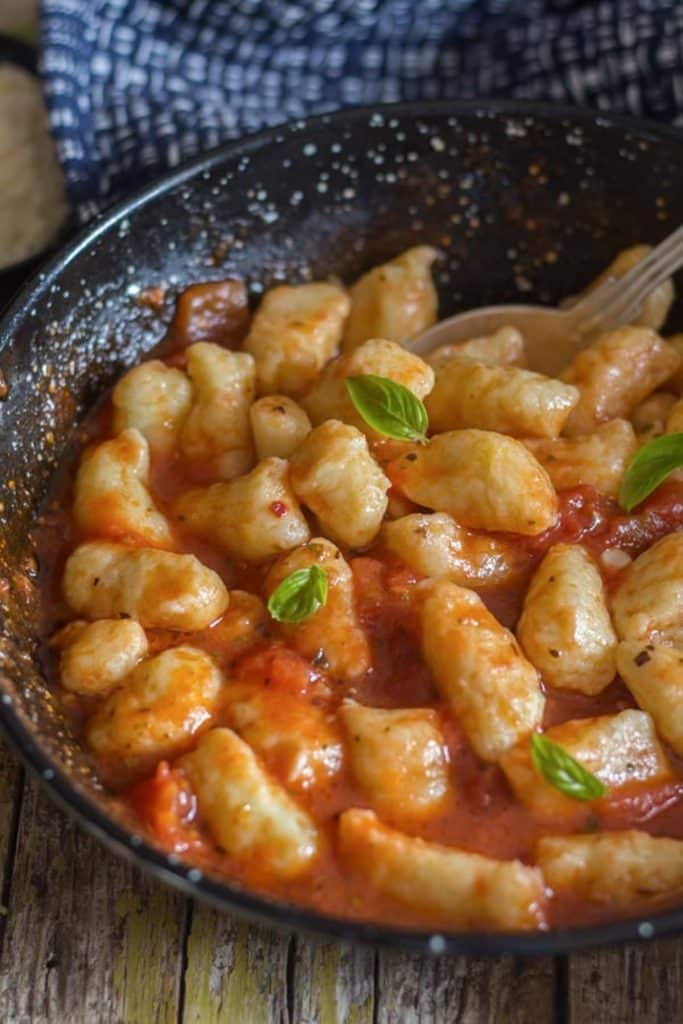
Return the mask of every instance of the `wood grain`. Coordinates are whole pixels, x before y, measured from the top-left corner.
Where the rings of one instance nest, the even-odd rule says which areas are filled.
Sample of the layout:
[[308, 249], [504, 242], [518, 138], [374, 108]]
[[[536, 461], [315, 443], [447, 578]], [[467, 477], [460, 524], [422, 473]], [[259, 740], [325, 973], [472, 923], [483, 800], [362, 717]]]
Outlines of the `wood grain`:
[[524, 960], [507, 956], [494, 959], [460, 958], [427, 960], [418, 956], [383, 954], [379, 954], [376, 1024], [531, 1024], [551, 1024], [554, 1020], [554, 961], [550, 958]]
[[287, 971], [290, 936], [237, 921], [195, 902], [187, 944], [182, 1024], [286, 1024], [289, 1020], [287, 996]]
[[369, 949], [296, 937], [292, 979], [292, 1024], [373, 1024], [375, 999], [375, 953]]
[[91, 1024], [176, 1024], [180, 977], [182, 926], [186, 902], [115, 857], [73, 823], [41, 793], [32, 778], [26, 784], [10, 891], [8, 916], [0, 966], [0, 1020], [20, 1024]]
[[683, 941], [672, 939], [613, 949], [600, 950], [587, 954], [575, 955], [569, 958], [567, 1024], [677, 1024], [683, 1020]]

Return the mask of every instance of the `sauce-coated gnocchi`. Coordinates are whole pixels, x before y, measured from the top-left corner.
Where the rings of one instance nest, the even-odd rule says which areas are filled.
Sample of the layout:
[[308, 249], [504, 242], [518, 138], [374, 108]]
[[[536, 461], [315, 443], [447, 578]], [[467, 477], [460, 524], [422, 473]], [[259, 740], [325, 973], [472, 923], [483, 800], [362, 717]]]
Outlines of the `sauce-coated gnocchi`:
[[[527, 369], [524, 336], [512, 325], [417, 356], [408, 339], [437, 320], [433, 246], [417, 245], [358, 278], [273, 287], [250, 305], [243, 281], [196, 283], [177, 296], [175, 314], [160, 347], [123, 376], [85, 424], [74, 473], [62, 472], [37, 527], [43, 575], [43, 663], [97, 771], [144, 835], [188, 866], [244, 889], [333, 916], [428, 929], [528, 930], [586, 924], [674, 904], [683, 897], [683, 473], [674, 474], [628, 514], [618, 504], [630, 462], [646, 441], [683, 426], [682, 337], [659, 336], [674, 290], [667, 282], [644, 303], [639, 322], [599, 336], [554, 380]], [[648, 251], [642, 246], [621, 253], [608, 272], [619, 277]]]

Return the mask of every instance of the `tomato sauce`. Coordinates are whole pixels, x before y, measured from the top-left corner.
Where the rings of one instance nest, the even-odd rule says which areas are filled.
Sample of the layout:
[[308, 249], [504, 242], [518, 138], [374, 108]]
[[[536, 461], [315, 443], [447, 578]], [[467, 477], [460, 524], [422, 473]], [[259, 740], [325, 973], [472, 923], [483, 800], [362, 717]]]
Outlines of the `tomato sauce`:
[[[287, 647], [275, 621], [265, 624], [258, 639], [245, 649], [223, 633], [220, 622], [198, 633], [149, 630], [150, 654], [184, 642], [202, 648], [216, 658], [226, 678], [253, 684], [298, 701], [309, 701], [333, 712], [347, 696], [379, 708], [430, 707], [436, 709], [447, 747], [456, 795], [444, 813], [412, 831], [425, 839], [503, 859], [516, 857], [530, 863], [535, 842], [544, 834], [632, 827], [683, 839], [683, 795], [678, 785], [655, 790], [635, 786], [616, 800], [577, 805], [576, 816], [549, 822], [541, 820], [513, 797], [501, 770], [478, 759], [437, 691], [421, 657], [417, 617], [411, 595], [420, 578], [377, 546], [362, 554], [344, 551], [353, 571], [360, 617], [372, 646], [373, 668], [353, 684], [333, 679], [323, 663], [309, 662]], [[369, 805], [345, 768], [331, 782], [295, 793], [295, 798], [312, 814], [324, 837], [324, 848], [309, 874], [288, 883], [272, 878], [256, 858], [246, 864], [233, 861], [204, 828], [197, 802], [181, 770], [163, 760], [137, 777], [110, 780], [149, 838], [167, 852], [204, 871], [281, 900], [334, 915], [417, 927], [438, 923], [374, 892], [366, 882], [344, 868], [335, 852], [335, 819], [344, 809]], [[526, 557], [525, 568], [513, 585], [479, 592], [488, 606], [507, 627], [515, 627], [530, 575], [550, 546], [560, 541], [582, 541], [597, 558], [609, 587], [621, 574], [605, 566], [599, 555], [614, 547], [634, 557], [660, 537], [683, 526], [683, 483], [663, 484], [635, 513], [626, 516], [614, 503], [585, 485], [560, 494], [559, 524], [537, 537], [518, 537], [517, 544]], [[77, 734], [97, 704], [63, 692], [58, 682], [58, 653], [47, 640], [72, 617], [59, 592], [65, 558], [82, 539], [70, 516], [74, 472], [83, 447], [111, 435], [111, 402], [106, 396], [82, 424], [72, 456], [65, 460], [36, 531], [43, 592], [42, 662]], [[246, 309], [239, 290], [224, 289], [218, 294], [196, 291], [180, 303], [168, 337], [156, 352], [173, 365], [184, 365], [184, 345], [205, 338], [228, 345], [238, 343], [246, 328]], [[546, 687], [545, 725], [619, 711], [636, 705], [624, 685], [618, 679], [595, 698]], [[239, 564], [177, 524], [175, 550], [194, 554], [221, 576], [227, 586], [260, 594], [269, 565]], [[162, 513], [187, 488], [212, 481], [207, 467], [188, 463], [176, 455], [151, 461], [151, 492]], [[593, 922], [617, 916], [613, 908], [596, 906], [565, 896], [550, 899], [547, 917], [549, 927]], [[401, 449], [394, 442], [379, 442], [376, 455], [385, 463]], [[273, 760], [266, 766], [277, 776], [281, 767]], [[107, 778], [107, 765], [98, 766]]]

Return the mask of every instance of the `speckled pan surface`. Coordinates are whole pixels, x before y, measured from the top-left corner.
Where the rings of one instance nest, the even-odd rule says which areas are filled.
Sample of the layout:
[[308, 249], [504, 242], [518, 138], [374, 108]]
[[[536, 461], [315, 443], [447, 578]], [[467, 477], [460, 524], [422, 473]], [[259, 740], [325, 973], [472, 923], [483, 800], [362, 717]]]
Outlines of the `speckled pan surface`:
[[[236, 275], [246, 278], [254, 301], [272, 282], [309, 280], [334, 274], [349, 281], [367, 267], [418, 241], [435, 244], [445, 252], [437, 271], [442, 315], [475, 305], [529, 298], [548, 303], [573, 292], [605, 265], [616, 250], [636, 241], [656, 242], [683, 220], [683, 137], [670, 130], [566, 110], [491, 103], [407, 106], [352, 111], [292, 124], [223, 148], [167, 177], [115, 209], [78, 238], [23, 290], [0, 325], [0, 610], [0, 720], [7, 735], [57, 799], [114, 848], [191, 894], [274, 924], [430, 952], [557, 952], [603, 942], [651, 936], [683, 928], [683, 909], [652, 918], [588, 929], [530, 935], [433, 935], [322, 918], [310, 912], [271, 903], [212, 880], [166, 856], [130, 832], [115, 803], [95, 783], [84, 755], [71, 739], [33, 660], [36, 572], [29, 534], [55, 464], [67, 449], [77, 422], [94, 398], [161, 337], [174, 293], [190, 282]], [[163, 316], [139, 306], [141, 288], [166, 283], [170, 302]], [[672, 326], [682, 329], [680, 304]]]

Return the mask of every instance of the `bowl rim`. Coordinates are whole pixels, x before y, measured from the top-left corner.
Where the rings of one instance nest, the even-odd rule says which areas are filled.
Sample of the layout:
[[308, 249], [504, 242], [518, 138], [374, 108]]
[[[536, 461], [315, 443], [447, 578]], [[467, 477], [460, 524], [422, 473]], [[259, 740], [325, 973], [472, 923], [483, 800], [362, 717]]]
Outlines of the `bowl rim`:
[[[433, 955], [538, 955], [564, 954], [602, 945], [649, 939], [683, 931], [683, 906], [639, 918], [594, 925], [532, 932], [449, 931], [445, 929], [414, 929], [330, 916], [314, 910], [271, 900], [266, 896], [216, 880], [183, 863], [179, 857], [168, 856], [103, 812], [94, 800], [72, 783], [64, 769], [43, 750], [17, 710], [9, 693], [0, 694], [0, 732], [52, 799], [64, 810], [73, 815], [82, 827], [115, 853], [189, 897], [196, 897], [219, 909], [278, 929], [314, 934], [336, 940]], [[296, 125], [297, 136], [302, 139], [319, 127], [367, 120], [374, 114], [389, 117], [476, 116], [482, 119], [506, 117], [596, 126], [633, 134], [641, 139], [678, 143], [683, 148], [683, 129], [633, 117], [583, 109], [569, 105], [490, 99], [399, 103], [352, 107], [272, 126], [211, 149], [189, 159], [115, 202], [80, 230], [29, 277], [0, 316], [0, 352], [4, 349], [16, 325], [26, 317], [36, 297], [89, 246], [139, 208], [229, 159], [239, 158], [285, 138]]]

